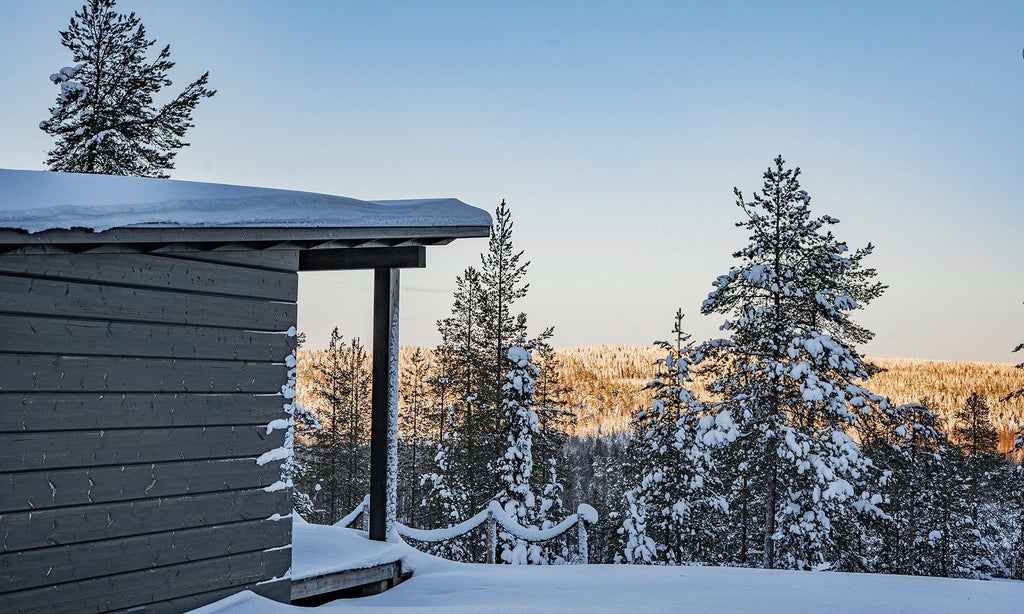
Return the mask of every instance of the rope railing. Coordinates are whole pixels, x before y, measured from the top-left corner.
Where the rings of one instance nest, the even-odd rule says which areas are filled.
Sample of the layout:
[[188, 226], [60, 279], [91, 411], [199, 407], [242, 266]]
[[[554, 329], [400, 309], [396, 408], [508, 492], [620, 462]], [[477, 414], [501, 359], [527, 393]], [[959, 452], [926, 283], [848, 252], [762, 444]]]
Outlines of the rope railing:
[[[546, 529], [534, 529], [522, 526], [496, 501], [492, 500], [485, 509], [466, 520], [450, 527], [435, 529], [418, 529], [396, 522], [395, 527], [399, 535], [421, 542], [430, 543], [447, 541], [464, 535], [485, 523], [488, 542], [487, 563], [491, 564], [496, 563], [497, 537], [498, 524], [514, 537], [530, 543], [546, 542], [557, 538], [565, 534], [575, 526], [577, 528], [578, 560], [579, 564], [588, 564], [589, 555], [587, 525], [596, 523], [598, 519], [596, 510], [590, 505], [580, 504], [576, 512], [555, 525]], [[369, 495], [356, 508], [337, 522], [334, 526], [350, 527], [360, 520], [362, 530], [368, 530], [369, 508]]]

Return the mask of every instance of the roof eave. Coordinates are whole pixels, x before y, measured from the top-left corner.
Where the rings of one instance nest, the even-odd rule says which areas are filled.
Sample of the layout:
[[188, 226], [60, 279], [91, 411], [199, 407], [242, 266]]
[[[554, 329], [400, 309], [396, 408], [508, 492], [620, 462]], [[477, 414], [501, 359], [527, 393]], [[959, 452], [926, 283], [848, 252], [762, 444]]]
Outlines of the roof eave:
[[490, 226], [435, 226], [431, 227], [353, 227], [341, 228], [319, 227], [122, 227], [96, 232], [86, 229], [57, 229], [34, 233], [28, 233], [20, 230], [0, 229], [0, 251], [7, 252], [14, 250], [31, 252], [66, 251], [83, 252], [114, 251], [141, 251], [150, 252], [192, 249], [203, 251], [233, 249], [310, 249], [325, 248], [423, 246], [442, 245], [461, 238], [480, 238], [489, 236]]

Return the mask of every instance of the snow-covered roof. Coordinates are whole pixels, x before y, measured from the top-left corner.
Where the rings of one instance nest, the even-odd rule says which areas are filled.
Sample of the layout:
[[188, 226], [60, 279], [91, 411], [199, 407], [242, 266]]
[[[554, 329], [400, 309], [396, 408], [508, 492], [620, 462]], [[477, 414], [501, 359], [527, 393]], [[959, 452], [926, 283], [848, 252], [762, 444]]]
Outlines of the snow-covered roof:
[[[444, 229], [460, 229], [452, 238], [459, 236], [485, 236], [492, 219], [487, 212], [452, 198], [370, 201], [316, 193], [243, 186], [133, 177], [0, 169], [0, 229], [13, 229], [19, 235], [64, 229], [96, 233], [116, 229], [358, 229], [357, 236], [372, 236], [375, 229], [415, 228], [432, 230], [432, 235], [445, 234]], [[0, 231], [0, 241], [9, 242], [14, 233]]]

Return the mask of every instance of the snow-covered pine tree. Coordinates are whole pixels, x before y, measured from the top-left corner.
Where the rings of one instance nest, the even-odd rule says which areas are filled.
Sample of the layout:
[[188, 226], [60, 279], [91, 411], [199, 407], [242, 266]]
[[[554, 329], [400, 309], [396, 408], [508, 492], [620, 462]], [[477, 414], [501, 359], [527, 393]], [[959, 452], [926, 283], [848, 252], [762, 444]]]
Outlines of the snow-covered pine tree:
[[623, 524], [625, 558], [628, 562], [677, 565], [694, 561], [715, 562], [719, 537], [716, 527], [722, 522], [721, 512], [727, 508], [719, 473], [715, 469], [712, 454], [718, 444], [736, 438], [737, 434], [732, 428], [730, 411], [723, 410], [714, 417], [705, 415], [703, 406], [690, 390], [693, 343], [682, 327], [683, 313], [678, 309], [673, 327], [674, 341], [655, 341], [666, 354], [658, 363], [658, 371], [647, 387], [655, 392], [650, 409], [638, 411], [633, 420], [633, 439], [631, 444], [632, 472], [636, 482], [626, 493], [627, 514]]
[[998, 434], [992, 422], [987, 400], [974, 391], [962, 407], [958, 408], [954, 415], [955, 424], [952, 435], [964, 452], [963, 466], [965, 479], [968, 486], [967, 500], [971, 522], [978, 541], [970, 552], [975, 577], [987, 576], [998, 568], [1001, 548], [998, 542], [999, 529], [997, 523], [996, 497], [1000, 481], [1004, 472], [1004, 458], [997, 452]]
[[158, 106], [153, 99], [163, 88], [172, 84], [166, 73], [175, 65], [170, 59], [170, 46], [164, 46], [153, 62], [147, 61], [146, 54], [156, 41], [147, 38], [145, 28], [134, 12], [126, 15], [115, 10], [115, 0], [89, 0], [72, 18], [67, 29], [60, 32], [62, 45], [71, 52], [74, 65], [62, 68], [49, 77], [60, 89], [55, 105], [49, 109], [51, 115], [38, 126], [57, 141], [46, 162], [54, 171], [159, 177], [167, 177], [167, 171], [172, 170], [177, 150], [189, 144], [182, 140], [187, 130], [193, 126], [192, 115], [200, 100], [213, 96], [215, 91], [208, 88], [208, 71], [189, 84], [169, 102]]
[[697, 363], [718, 374], [710, 391], [723, 400], [712, 405], [714, 413], [728, 409], [741, 434], [735, 445], [743, 452], [734, 461], [750, 468], [749, 488], [762, 494], [763, 565], [818, 569], [840, 559], [851, 545], [835, 539], [834, 524], [849, 521], [865, 509], [880, 514], [879, 475], [848, 432], [857, 426], [859, 413], [885, 400], [869, 393], [860, 383], [868, 377], [855, 345], [871, 339], [871, 332], [853, 322], [849, 314], [880, 295], [886, 287], [873, 281], [875, 270], [862, 268], [862, 260], [872, 252], [871, 244], [852, 253], [826, 229], [839, 221], [829, 216], [811, 217], [809, 195], [799, 186], [799, 169], [787, 169], [781, 155], [764, 175], [763, 190], [749, 203], [737, 188], [737, 203], [746, 219], [736, 225], [750, 232], [749, 244], [733, 254], [740, 262], [713, 283], [714, 289], [702, 305], [702, 313], [728, 316], [721, 328], [730, 336], [701, 343]]
[[926, 398], [917, 403], [897, 407], [892, 415], [899, 417], [901, 423], [891, 428], [891, 439], [866, 443], [866, 448], [878, 464], [886, 468], [889, 473], [883, 488], [887, 517], [875, 519], [867, 525], [873, 529], [868, 534], [878, 534], [879, 538], [871, 571], [913, 575], [941, 575], [945, 563], [941, 552], [949, 550], [945, 538], [966, 528], [957, 519], [963, 515], [948, 507], [956, 504], [945, 490], [959, 488], [951, 471], [950, 455], [953, 445], [942, 430], [939, 416], [930, 409], [932, 402]]
[[[509, 208], [503, 200], [496, 211], [487, 252], [481, 254], [481, 269], [469, 268], [458, 278], [451, 316], [437, 323], [443, 341], [436, 351], [438, 371], [445, 374], [445, 387], [455, 395], [456, 412], [447, 449], [449, 470], [460, 472], [457, 481], [465, 485], [470, 514], [479, 511], [504, 488], [494, 467], [499, 458], [505, 454], [507, 443], [503, 436], [512, 418], [503, 414], [503, 394], [509, 349], [514, 345], [538, 347], [554, 334], [550, 328], [527, 342], [526, 315], [512, 311], [516, 301], [524, 297], [529, 287], [524, 280], [529, 262], [522, 262], [523, 251], [515, 251], [511, 239], [513, 225]], [[540, 489], [556, 493], [564, 481], [559, 463], [534, 455], [534, 464], [555, 469], [554, 479], [548, 474], [535, 477], [546, 481]], [[549, 439], [546, 433], [540, 433], [538, 440], [547, 451]], [[437, 491], [433, 491], [426, 499], [429, 506]], [[550, 442], [558, 441], [558, 434], [553, 432]], [[483, 549], [476, 549], [475, 554], [483, 554]], [[550, 498], [552, 506], [558, 500]]]
[[599, 522], [588, 527], [589, 563], [611, 563], [623, 560], [621, 538], [624, 532], [622, 525], [624, 515], [625, 487], [624, 475], [630, 473], [631, 467], [627, 452], [629, 443], [626, 434], [622, 432], [569, 438], [567, 445], [570, 450], [567, 456], [573, 468], [573, 478], [570, 482], [569, 500], [591, 504], [598, 513]]
[[[437, 322], [442, 341], [435, 351], [437, 375], [433, 383], [440, 410], [437, 415], [441, 418], [439, 446], [443, 447], [447, 462], [448, 482], [463, 484], [468, 499], [460, 513], [466, 513], [457, 519], [450, 517], [440, 519], [442, 524], [462, 521], [483, 508], [497, 490], [496, 480], [488, 470], [488, 464], [494, 457], [498, 436], [494, 428], [497, 419], [495, 406], [481, 403], [479, 399], [480, 382], [485, 378], [484, 364], [488, 355], [483, 339], [484, 318], [483, 313], [485, 296], [481, 285], [480, 273], [470, 266], [457, 279], [451, 316]], [[432, 488], [426, 495], [427, 505], [439, 505], [444, 492]]]
[[[534, 386], [539, 373], [528, 350], [520, 346], [513, 346], [508, 350], [506, 359], [509, 366], [503, 388], [502, 411], [507, 446], [503, 455], [496, 460], [494, 467], [503, 486], [496, 499], [508, 515], [526, 528], [538, 528], [539, 501], [531, 485], [534, 468], [533, 442], [538, 432], [538, 418], [535, 411]], [[500, 554], [501, 559], [512, 564], [542, 563], [547, 561], [541, 556], [541, 547], [529, 544], [504, 530], [499, 530]]]
[[[466, 474], [453, 465], [458, 457], [456, 453], [460, 443], [455, 425], [457, 413], [456, 405], [452, 404], [443, 412], [444, 418], [441, 435], [433, 461], [435, 470], [422, 475], [421, 482], [426, 487], [426, 494], [421, 504], [428, 517], [434, 520], [434, 526], [444, 527], [454, 525], [468, 518], [473, 514], [468, 489], [463, 480]], [[452, 560], [463, 561], [472, 561], [474, 557], [474, 545], [466, 540], [453, 539], [426, 544], [424, 548], [432, 554]]]
[[[487, 252], [481, 254], [481, 286], [484, 295], [483, 332], [486, 356], [481, 365], [483, 371], [477, 398], [482, 407], [495, 407], [494, 432], [506, 432], [517, 419], [507, 411], [505, 386], [508, 369], [508, 353], [513, 346], [525, 347], [537, 354], [544, 371], [537, 370], [537, 363], [531, 363], [538, 372], [534, 377], [541, 385], [540, 398], [534, 400], [533, 411], [538, 415], [538, 426], [532, 449], [534, 466], [539, 469], [533, 472], [531, 489], [540, 497], [537, 524], [542, 527], [562, 520], [561, 495], [566, 474], [562, 458], [566, 435], [564, 430], [573, 417], [561, 399], [556, 382], [556, 367], [549, 341], [554, 330], [550, 326], [534, 338], [527, 340], [527, 315], [513, 311], [515, 303], [527, 295], [530, 286], [525, 280], [530, 261], [523, 261], [523, 251], [515, 249], [512, 240], [513, 222], [509, 206], [503, 199], [495, 211]], [[500, 440], [495, 443], [492, 459], [497, 459], [505, 453], [504, 443]], [[558, 555], [550, 555], [555, 561]]]
[[[538, 416], [538, 432], [533, 441], [534, 456], [538, 459], [538, 467], [533, 473], [533, 488], [540, 498], [538, 521], [540, 528], [548, 528], [561, 521], [567, 515], [563, 499], [568, 471], [566, 452], [566, 444], [568, 440], [568, 430], [575, 421], [575, 416], [564, 397], [566, 391], [561, 383], [560, 362], [546, 336], [532, 341], [530, 349], [538, 374], [535, 384], [535, 410]], [[554, 556], [551, 563], [567, 557], [567, 552], [559, 556], [553, 554], [550, 548], [545, 551]]]

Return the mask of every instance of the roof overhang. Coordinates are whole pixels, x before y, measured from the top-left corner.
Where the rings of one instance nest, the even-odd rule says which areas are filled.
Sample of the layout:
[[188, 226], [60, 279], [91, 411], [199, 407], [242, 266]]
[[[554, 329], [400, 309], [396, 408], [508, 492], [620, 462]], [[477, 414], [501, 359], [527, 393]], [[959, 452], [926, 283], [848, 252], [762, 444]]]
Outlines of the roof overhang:
[[[446, 244], [458, 238], [488, 237], [491, 221], [489, 213], [452, 198], [413, 200], [368, 201], [315, 193], [159, 179], [0, 169], [0, 253], [96, 252], [100, 253], [250, 250], [261, 249], [335, 250], [357, 248], [416, 248]], [[316, 262], [327, 262], [326, 255]]]

